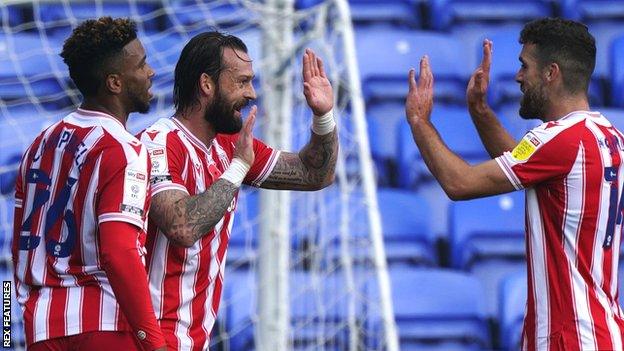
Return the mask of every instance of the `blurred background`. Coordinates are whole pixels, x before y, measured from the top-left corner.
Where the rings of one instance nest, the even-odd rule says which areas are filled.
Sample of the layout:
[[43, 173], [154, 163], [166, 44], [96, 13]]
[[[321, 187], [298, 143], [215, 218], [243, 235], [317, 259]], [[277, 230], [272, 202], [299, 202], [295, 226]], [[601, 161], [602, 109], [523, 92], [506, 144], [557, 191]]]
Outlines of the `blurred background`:
[[[414, 143], [404, 116], [407, 73], [425, 54], [429, 55], [435, 79], [435, 104], [432, 119], [448, 146], [468, 162], [477, 163], [489, 159], [466, 110], [465, 91], [470, 75], [480, 62], [484, 37], [494, 41], [489, 102], [507, 129], [518, 139], [540, 121], [525, 121], [518, 116], [520, 89], [513, 78], [520, 66], [518, 37], [524, 23], [538, 17], [564, 17], [584, 22], [597, 41], [597, 61], [589, 92], [592, 109], [602, 112], [613, 124], [624, 130], [624, 0], [441, 0], [257, 1], [135, 0], [43, 1], [3, 1], [0, 5], [2, 27], [0, 39], [0, 276], [11, 281], [11, 252], [14, 184], [21, 155], [39, 132], [72, 111], [81, 102], [59, 55], [64, 40], [81, 20], [105, 15], [134, 18], [156, 76], [152, 89], [156, 97], [147, 116], [131, 116], [126, 127], [135, 134], [159, 118], [171, 116], [173, 71], [181, 48], [194, 34], [215, 28], [240, 36], [247, 44], [254, 63], [260, 110], [256, 136], [271, 140], [272, 116], [287, 101], [291, 113], [286, 146], [296, 150], [309, 136], [310, 114], [301, 95], [300, 62], [303, 47], [311, 46], [323, 57], [335, 89], [342, 151], [338, 184], [317, 194], [295, 194], [276, 200], [286, 204], [288, 300], [279, 302], [288, 306], [287, 348], [301, 350], [393, 350], [393, 333], [384, 322], [390, 312], [400, 350], [518, 350], [526, 297], [526, 265], [524, 239], [524, 194], [520, 192], [466, 202], [451, 202], [430, 175]], [[264, 276], [259, 272], [260, 228], [269, 214], [262, 192], [246, 187], [241, 190], [228, 256], [223, 302], [213, 334], [213, 350], [251, 350], [259, 348], [258, 324], [266, 317], [259, 314], [255, 302]], [[22, 350], [21, 312], [13, 302], [13, 348]], [[268, 96], [283, 95], [277, 104]]]

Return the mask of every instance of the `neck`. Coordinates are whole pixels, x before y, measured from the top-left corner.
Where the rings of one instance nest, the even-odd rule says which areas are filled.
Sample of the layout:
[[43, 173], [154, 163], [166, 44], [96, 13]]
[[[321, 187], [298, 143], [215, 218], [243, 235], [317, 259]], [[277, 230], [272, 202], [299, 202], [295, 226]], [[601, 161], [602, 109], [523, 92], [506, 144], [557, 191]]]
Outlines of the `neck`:
[[572, 112], [577, 111], [589, 111], [590, 109], [589, 103], [586, 94], [582, 94], [580, 95], [575, 95], [559, 96], [554, 99], [551, 99], [547, 111], [544, 116], [543, 120], [546, 122], [553, 121], [565, 116]]
[[112, 116], [125, 126], [128, 118], [129, 112], [118, 103], [115, 101], [106, 101], [106, 99], [92, 98], [85, 98], [81, 106], [82, 110], [83, 109], [102, 112]]
[[207, 146], [211, 144], [216, 135], [212, 126], [204, 117], [203, 109], [195, 107], [193, 108], [188, 108], [183, 111], [177, 111], [174, 116], [178, 121], [182, 124], [197, 138]]

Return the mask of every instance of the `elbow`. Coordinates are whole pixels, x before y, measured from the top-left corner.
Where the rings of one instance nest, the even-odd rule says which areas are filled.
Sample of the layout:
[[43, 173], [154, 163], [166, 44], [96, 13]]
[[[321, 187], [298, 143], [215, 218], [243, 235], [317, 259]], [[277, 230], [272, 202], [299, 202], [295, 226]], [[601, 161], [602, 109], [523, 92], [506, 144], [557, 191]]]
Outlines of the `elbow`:
[[459, 183], [453, 183], [455, 184], [450, 184], [444, 187], [443, 188], [447, 196], [453, 201], [459, 201], [471, 199], [469, 191], [469, 187], [463, 184]]
[[318, 182], [312, 185], [309, 190], [315, 191], [324, 189], [325, 188], [331, 185], [335, 182], [335, 173], [333, 172], [329, 174], [324, 178]]

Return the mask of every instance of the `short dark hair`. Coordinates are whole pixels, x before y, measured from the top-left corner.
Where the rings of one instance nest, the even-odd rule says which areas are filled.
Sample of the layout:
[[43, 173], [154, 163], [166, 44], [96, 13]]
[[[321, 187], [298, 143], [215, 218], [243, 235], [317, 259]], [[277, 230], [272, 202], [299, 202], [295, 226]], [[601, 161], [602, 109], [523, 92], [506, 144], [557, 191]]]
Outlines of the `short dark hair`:
[[184, 111], [198, 102], [199, 92], [198, 82], [202, 73], [207, 73], [216, 84], [223, 67], [222, 59], [223, 49], [227, 47], [233, 49], [240, 50], [247, 53], [247, 47], [241, 39], [233, 35], [229, 35], [216, 31], [212, 31], [199, 34], [193, 37], [185, 46], [176, 65], [174, 82], [173, 99], [177, 112]]
[[558, 18], [542, 18], [527, 23], [521, 32], [519, 40], [521, 44], [533, 43], [537, 46], [538, 62], [541, 67], [553, 62], [558, 64], [561, 69], [564, 87], [569, 93], [587, 92], [590, 80], [595, 67], [596, 51], [595, 39], [589, 32], [587, 26], [575, 21]]
[[83, 96], [94, 96], [108, 74], [117, 69], [118, 59], [125, 46], [133, 40], [137, 38], [135, 21], [124, 18], [112, 18], [107, 16], [96, 19], [86, 20], [73, 30], [69, 38], [65, 41], [60, 55], [69, 68], [69, 75]]

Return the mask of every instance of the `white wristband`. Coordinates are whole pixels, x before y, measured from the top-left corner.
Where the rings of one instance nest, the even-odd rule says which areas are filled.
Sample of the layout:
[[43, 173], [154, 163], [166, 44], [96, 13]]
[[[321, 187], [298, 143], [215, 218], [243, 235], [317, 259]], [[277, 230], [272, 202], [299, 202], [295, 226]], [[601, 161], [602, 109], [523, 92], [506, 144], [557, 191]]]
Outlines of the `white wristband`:
[[336, 125], [333, 115], [333, 109], [323, 115], [319, 117], [315, 116], [313, 117], [312, 130], [315, 134], [320, 135], [325, 135], [333, 131]]
[[240, 158], [236, 157], [232, 161], [227, 169], [220, 177], [220, 179], [224, 179], [235, 185], [236, 187], [240, 187], [246, 175], [250, 168], [250, 166]]

